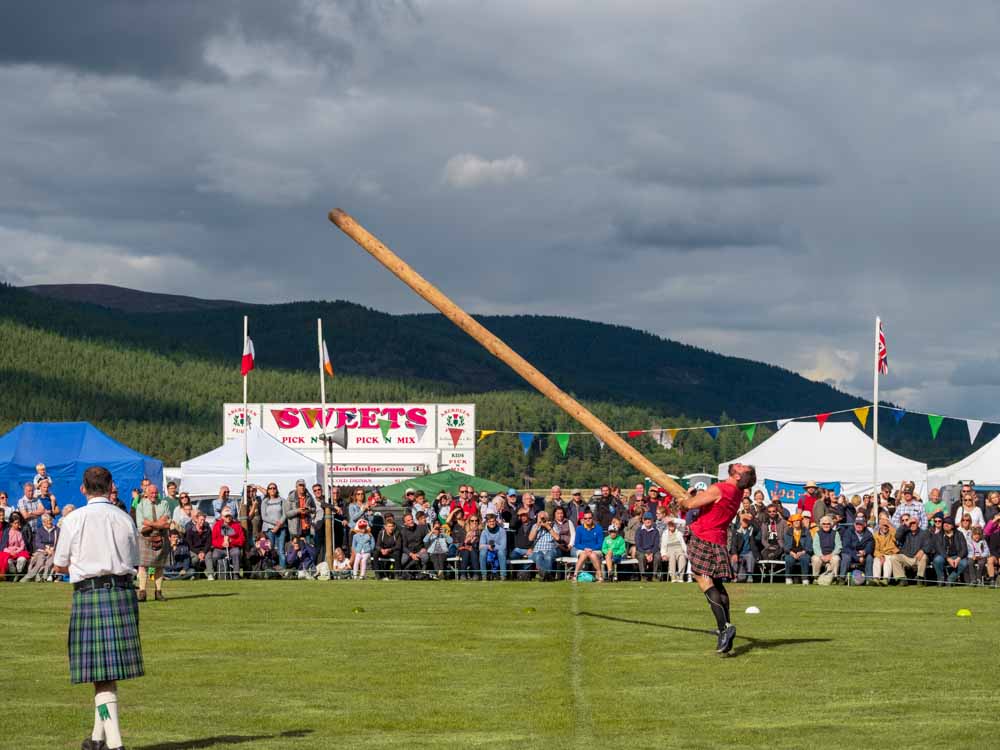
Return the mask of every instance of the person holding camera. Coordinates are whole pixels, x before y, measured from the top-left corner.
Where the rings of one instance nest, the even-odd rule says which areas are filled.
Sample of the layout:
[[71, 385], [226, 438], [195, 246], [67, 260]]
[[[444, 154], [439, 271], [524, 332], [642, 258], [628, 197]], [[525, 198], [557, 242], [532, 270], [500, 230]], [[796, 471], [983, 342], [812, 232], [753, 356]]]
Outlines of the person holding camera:
[[238, 521], [234, 521], [232, 508], [228, 505], [223, 508], [221, 517], [217, 520], [212, 529], [213, 562], [216, 566], [219, 561], [224, 559], [228, 560], [232, 574], [237, 577], [239, 576], [242, 549], [246, 541], [245, 531]]
[[557, 553], [556, 541], [556, 533], [547, 513], [545, 510], [538, 512], [535, 523], [530, 530], [528, 539], [531, 546], [530, 558], [534, 563], [542, 576], [543, 580], [549, 577], [553, 568]]
[[316, 513], [315, 500], [310, 496], [304, 479], [298, 479], [294, 490], [289, 495], [284, 502], [283, 508], [282, 521], [286, 526], [290, 537], [303, 537], [308, 541], [312, 536], [312, 519]]
[[444, 580], [449, 550], [454, 541], [449, 532], [450, 528], [439, 521], [435, 520], [429, 532], [424, 536], [423, 543], [435, 571], [431, 578]]
[[507, 545], [507, 532], [499, 523], [496, 513], [487, 513], [485, 527], [480, 535], [479, 548], [479, 567], [484, 581], [488, 579], [491, 572], [495, 569], [501, 579], [506, 579]]

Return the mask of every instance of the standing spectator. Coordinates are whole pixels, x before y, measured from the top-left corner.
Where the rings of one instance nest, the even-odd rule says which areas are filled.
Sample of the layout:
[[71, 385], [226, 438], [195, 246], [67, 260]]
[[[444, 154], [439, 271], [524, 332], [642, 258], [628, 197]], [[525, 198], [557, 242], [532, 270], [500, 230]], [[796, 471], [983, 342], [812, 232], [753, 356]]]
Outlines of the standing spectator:
[[673, 517], [666, 517], [665, 526], [660, 539], [660, 556], [667, 569], [668, 579], [673, 582], [683, 582], [687, 568], [687, 548], [683, 533], [680, 529], [677, 519]]
[[660, 567], [660, 534], [654, 525], [655, 518], [654, 513], [647, 511], [642, 515], [642, 524], [635, 534], [635, 556], [638, 561], [640, 580], [648, 575], [651, 580], [658, 578]]
[[808, 481], [804, 486], [805, 494], [799, 497], [797, 504], [797, 509], [800, 514], [804, 511], [808, 511], [811, 517], [817, 517], [817, 512], [823, 512], [815, 510], [817, 503], [823, 504], [822, 502], [820, 489], [815, 481]]
[[1000, 491], [994, 491], [987, 492], [985, 507], [983, 511], [983, 515], [987, 523], [995, 518], [1000, 512]]
[[279, 569], [285, 567], [286, 546], [288, 539], [288, 532], [283, 517], [285, 503], [279, 494], [277, 485], [273, 482], [268, 484], [260, 504], [261, 522], [262, 531], [270, 542], [272, 547], [277, 552]]
[[847, 575], [853, 564], [863, 569], [866, 579], [871, 578], [873, 574], [873, 558], [875, 543], [874, 537], [867, 527], [866, 519], [863, 514], [857, 513], [853, 520], [852, 528], [845, 531], [842, 536], [842, 552], [839, 570], [839, 576], [846, 581]]
[[374, 565], [377, 578], [383, 578], [390, 577], [400, 570], [401, 564], [402, 545], [401, 534], [396, 525], [394, 518], [389, 517], [386, 521], [376, 540]]
[[995, 582], [1000, 571], [1000, 515], [997, 515], [989, 522], [984, 529], [984, 536], [986, 540], [989, 551], [989, 556], [987, 560], [987, 576]]
[[20, 512], [15, 512], [11, 517], [9, 523], [0, 536], [0, 577], [6, 576], [9, 572], [17, 576], [23, 574], [27, 567], [30, 555], [28, 545], [24, 534], [22, 530], [24, 526]]
[[249, 549], [251, 540], [255, 539], [261, 531], [260, 503], [262, 498], [258, 491], [264, 492], [265, 488], [252, 484], [248, 484], [244, 491], [243, 497], [239, 503], [239, 511], [236, 517], [242, 524], [246, 533], [248, 545], [245, 549]]
[[[38, 483], [35, 495], [36, 499], [42, 504], [43, 509], [51, 515], [55, 519], [59, 519], [60, 511], [57, 501], [56, 496], [50, 492], [51, 481], [47, 477], [40, 480]], [[41, 518], [34, 528], [40, 528], [41, 524]]]
[[939, 512], [946, 513], [949, 511], [948, 503], [941, 499], [941, 492], [940, 488], [933, 488], [929, 490], [928, 500], [924, 504], [925, 516], [930, 517]]
[[26, 575], [21, 579], [22, 583], [34, 580], [42, 581], [47, 580], [52, 580], [52, 571], [55, 548], [58, 540], [59, 530], [53, 523], [52, 514], [46, 513], [42, 517], [42, 525], [34, 535], [33, 544], [33, 551], [28, 566]]
[[167, 534], [170, 524], [170, 517], [167, 501], [158, 499], [158, 488], [151, 483], [146, 486], [145, 494], [135, 510], [135, 519], [139, 534], [139, 549], [140, 555], [138, 573], [138, 602], [145, 602], [147, 598], [148, 572], [152, 567], [156, 601], [166, 600], [162, 590], [165, 566], [169, 557]]
[[185, 531], [184, 538], [191, 555], [191, 567], [198, 572], [205, 571], [209, 580], [214, 580], [214, 571], [212, 555], [213, 550], [211, 529], [206, 522], [206, 517], [203, 511], [196, 509], [193, 513], [193, 520]]
[[[412, 514], [406, 513], [403, 518], [404, 526], [401, 532], [401, 545], [402, 549], [400, 570], [402, 577], [409, 578], [416, 574], [425, 572], [429, 557], [423, 541], [427, 530], [422, 530], [416, 523]], [[425, 515], [421, 511], [421, 516]]]
[[[426, 499], [425, 491], [418, 489], [415, 493], [411, 512], [415, 520], [418, 513], [423, 512], [428, 518], [433, 513], [433, 509], [430, 504]], [[358, 511], [352, 507], [349, 510], [349, 515], [352, 515]], [[352, 501], [352, 503], [357, 500], [357, 491], [355, 491]], [[364, 494], [362, 490], [362, 499]]]
[[19, 500], [17, 505], [18, 511], [22, 517], [22, 521], [26, 533], [30, 533], [27, 528], [39, 525], [42, 514], [46, 512], [44, 505], [35, 496], [35, 485], [31, 482], [25, 482], [23, 485], [23, 495]]
[[532, 524], [530, 520], [530, 510], [526, 507], [519, 507], [516, 512], [517, 513], [516, 520], [511, 524], [510, 531], [514, 533], [513, 542], [513, 548], [510, 554], [510, 560], [516, 560], [530, 557], [532, 551], [529, 539]]
[[562, 497], [562, 490], [560, 486], [555, 485], [551, 488], [549, 496], [545, 499], [544, 510], [549, 513], [550, 517], [554, 517], [554, 511], [556, 507], [563, 507], [566, 503]]
[[222, 510], [226, 507], [230, 508], [234, 518], [238, 517], [238, 508], [236, 500], [232, 499], [230, 495], [230, 488], [226, 485], [221, 485], [217, 497], [212, 503], [213, 515], [214, 520], [221, 518]]
[[759, 553], [760, 532], [753, 522], [753, 515], [749, 510], [740, 514], [737, 525], [731, 531], [730, 536], [729, 551], [731, 563], [737, 582], [745, 582], [752, 579]]
[[314, 483], [311, 487], [312, 498], [315, 506], [315, 514], [312, 520], [314, 532], [314, 545], [317, 561], [324, 561], [326, 556], [325, 513], [326, 499], [324, 494], [322, 485], [318, 483]]
[[821, 517], [819, 527], [812, 535], [813, 548], [812, 567], [812, 574], [815, 579], [823, 575], [829, 575], [832, 579], [839, 572], [840, 555], [842, 548], [842, 542], [839, 532], [833, 527], [832, 518], [826, 515]]
[[507, 545], [507, 537], [506, 530], [499, 524], [496, 513], [488, 513], [486, 517], [486, 525], [480, 535], [479, 548], [479, 559], [480, 573], [486, 581], [489, 569], [487, 563], [491, 553], [496, 556], [498, 565], [498, 573], [501, 579], [506, 579]]
[[240, 523], [235, 520], [232, 508], [227, 505], [222, 508], [221, 516], [216, 521], [212, 528], [213, 564], [223, 560], [228, 560], [231, 573], [234, 577], [240, 577], [240, 570], [242, 550], [246, 542], [245, 531]]
[[[117, 488], [113, 486], [109, 493], [108, 498], [109, 502], [117, 508], [129, 514], [129, 508], [127, 508], [125, 504], [120, 498]], [[63, 513], [65, 516], [65, 506], [63, 509]]]
[[907, 514], [911, 518], [916, 518], [921, 529], [926, 529], [928, 524], [928, 518], [923, 505], [919, 500], [914, 497], [914, 483], [910, 481], [902, 483], [901, 492], [901, 500], [897, 506], [892, 518], [892, 524], [895, 526], [899, 525], [903, 514]]
[[920, 528], [918, 518], [908, 518], [906, 525], [896, 529], [896, 543], [899, 550], [897, 557], [899, 577], [902, 585], [907, 585], [906, 574], [912, 570], [916, 571], [918, 585], [923, 585], [926, 573], [929, 538], [927, 531]]
[[188, 493], [182, 492], [179, 497], [178, 505], [174, 510], [172, 516], [172, 521], [174, 526], [182, 536], [185, 533], [188, 526], [192, 521], [193, 507]]
[[985, 526], [985, 519], [982, 511], [976, 503], [977, 495], [972, 487], [966, 486], [961, 490], [961, 501], [954, 513], [954, 521], [957, 526], [962, 517], [967, 515], [971, 517], [973, 526]]
[[881, 585], [887, 585], [891, 577], [903, 578], [897, 559], [899, 548], [896, 542], [896, 531], [891, 525], [889, 516], [884, 513], [879, 515], [879, 523], [878, 530], [874, 535], [873, 564], [872, 577]]
[[167, 501], [171, 517], [173, 515], [179, 505], [178, 487], [176, 482], [171, 480], [166, 485], [166, 495], [164, 499]]
[[574, 574], [574, 578], [578, 575], [583, 567], [588, 561], [593, 564], [598, 582], [603, 580], [602, 554], [604, 539], [604, 531], [602, 527], [595, 523], [595, 513], [588, 509], [583, 512], [582, 523], [577, 527], [574, 544], [577, 559]]
[[951, 517], [945, 516], [942, 533], [934, 536], [932, 544], [933, 564], [939, 586], [951, 585], [963, 575], [968, 565], [968, 547], [964, 536], [960, 533], [956, 533], [954, 521]]
[[474, 489], [470, 485], [466, 496], [461, 506], [465, 517], [469, 518], [479, 513], [479, 502], [488, 501], [489, 497], [488, 493], [482, 492], [477, 495]]
[[8, 504], [8, 493], [0, 490], [0, 524], [9, 521], [10, 517], [17, 509], [15, 507]]
[[297, 480], [295, 488], [284, 501], [282, 521], [287, 525], [289, 535], [293, 537], [303, 537], [307, 542], [311, 535], [311, 519], [315, 512], [315, 502], [309, 494], [304, 479]]
[[783, 544], [787, 584], [793, 583], [793, 577], [797, 571], [803, 585], [808, 585], [811, 568], [811, 562], [814, 550], [812, 539], [808, 529], [804, 526], [802, 514], [797, 513], [790, 516], [789, 525], [784, 538]]
[[32, 482], [36, 489], [37, 489], [42, 481], [51, 481], [51, 479], [47, 473], [47, 466], [43, 463], [40, 462], [36, 464], [36, 474], [35, 474]]
[[368, 563], [374, 548], [374, 540], [369, 530], [367, 520], [361, 519], [352, 537], [352, 577], [357, 580], [366, 578]]
[[548, 577], [552, 572], [557, 552], [553, 526], [545, 510], [538, 512], [535, 523], [529, 533], [528, 540], [532, 551], [530, 557], [535, 564], [543, 579]]
[[444, 580], [448, 555], [453, 539], [440, 521], [434, 520], [430, 530], [423, 538], [423, 544], [427, 552], [428, 557], [435, 570], [430, 578]]
[[893, 486], [890, 482], [885, 482], [880, 485], [879, 493], [875, 501], [879, 513], [886, 512], [892, 519], [894, 514], [895, 502], [892, 496]]

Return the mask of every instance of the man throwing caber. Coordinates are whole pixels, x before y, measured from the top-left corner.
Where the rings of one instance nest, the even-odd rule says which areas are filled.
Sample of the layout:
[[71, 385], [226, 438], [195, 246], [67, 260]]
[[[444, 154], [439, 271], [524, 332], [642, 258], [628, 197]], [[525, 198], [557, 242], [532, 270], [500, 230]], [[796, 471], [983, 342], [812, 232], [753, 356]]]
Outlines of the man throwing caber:
[[700, 512], [696, 520], [689, 525], [691, 534], [688, 551], [692, 574], [708, 601], [718, 625], [717, 653], [726, 654], [732, 649], [736, 631], [730, 620], [730, 604], [724, 581], [734, 577], [727, 548], [727, 530], [740, 507], [744, 489], [751, 488], [756, 482], [755, 467], [735, 462], [729, 466], [727, 480], [711, 485], [706, 491], [680, 499], [681, 506], [688, 510], [698, 508]]
[[133, 581], [139, 559], [137, 530], [130, 516], [107, 500], [112, 484], [112, 475], [105, 467], [93, 466], [84, 471], [82, 491], [87, 496], [88, 504], [64, 518], [54, 557], [54, 572], [69, 574], [73, 589], [68, 643], [71, 683], [93, 683], [95, 692], [94, 726], [91, 736], [82, 743], [83, 750], [115, 750], [123, 747], [118, 718], [117, 681], [142, 676], [144, 671], [139, 633], [138, 604]]

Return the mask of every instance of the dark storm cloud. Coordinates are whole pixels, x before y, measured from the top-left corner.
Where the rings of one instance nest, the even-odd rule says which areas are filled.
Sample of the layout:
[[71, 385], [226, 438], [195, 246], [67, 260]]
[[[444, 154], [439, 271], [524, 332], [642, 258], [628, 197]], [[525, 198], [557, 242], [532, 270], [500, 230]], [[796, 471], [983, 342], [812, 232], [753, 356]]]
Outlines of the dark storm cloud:
[[806, 188], [823, 186], [829, 178], [823, 173], [792, 164], [785, 166], [761, 163], [757, 164], [711, 163], [707, 160], [682, 162], [665, 161], [654, 157], [650, 160], [629, 164], [621, 169], [621, 174], [627, 179], [641, 184], [648, 183], [694, 189], [717, 190], [736, 188], [754, 189], [759, 188]]
[[616, 237], [624, 244], [682, 252], [727, 248], [783, 247], [786, 242], [780, 227], [749, 220], [728, 220], [722, 217], [703, 216], [686, 218], [620, 218], [612, 222]]

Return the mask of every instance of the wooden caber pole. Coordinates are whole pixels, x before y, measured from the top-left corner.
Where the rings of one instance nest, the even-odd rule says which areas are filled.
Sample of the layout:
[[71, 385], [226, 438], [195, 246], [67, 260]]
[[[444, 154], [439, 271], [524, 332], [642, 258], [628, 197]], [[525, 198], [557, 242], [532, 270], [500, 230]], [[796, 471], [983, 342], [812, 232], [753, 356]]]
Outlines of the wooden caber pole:
[[581, 424], [644, 475], [648, 476], [675, 497], [686, 496], [686, 490], [591, 412], [559, 388], [543, 374], [431, 284], [343, 210], [334, 208], [329, 214], [330, 221], [334, 224], [411, 288], [494, 355], [508, 365], [539, 391]]

